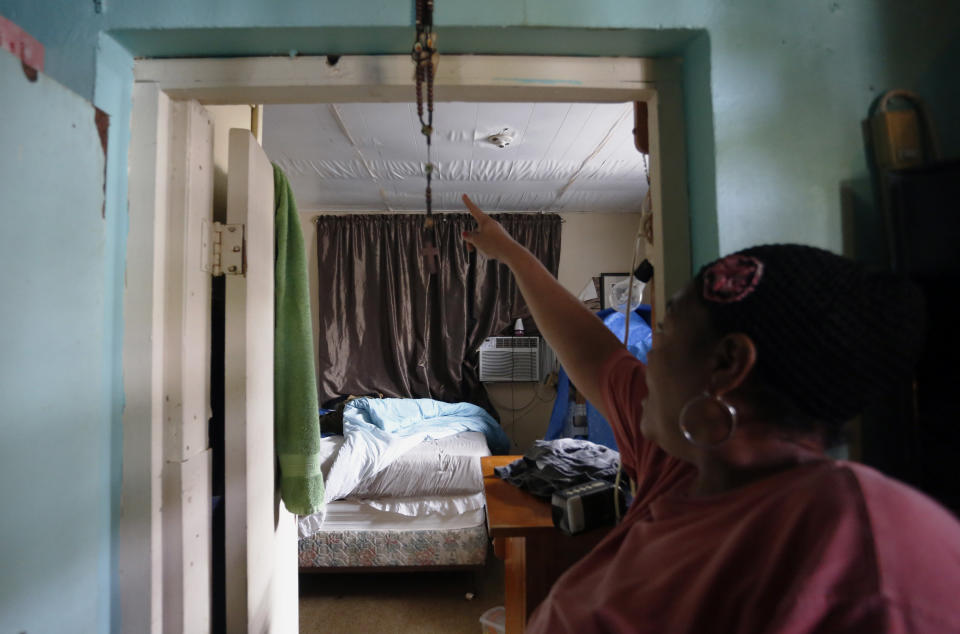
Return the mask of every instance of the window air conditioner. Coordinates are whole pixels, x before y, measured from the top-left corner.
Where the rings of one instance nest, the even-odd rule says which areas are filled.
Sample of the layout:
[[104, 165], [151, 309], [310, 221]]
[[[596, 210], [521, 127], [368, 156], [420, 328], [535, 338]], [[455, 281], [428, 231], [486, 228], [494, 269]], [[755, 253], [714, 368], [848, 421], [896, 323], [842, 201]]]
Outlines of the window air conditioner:
[[541, 372], [540, 359], [540, 337], [515, 337], [493, 337], [486, 339], [479, 349], [479, 366], [480, 382], [512, 382], [539, 381]]

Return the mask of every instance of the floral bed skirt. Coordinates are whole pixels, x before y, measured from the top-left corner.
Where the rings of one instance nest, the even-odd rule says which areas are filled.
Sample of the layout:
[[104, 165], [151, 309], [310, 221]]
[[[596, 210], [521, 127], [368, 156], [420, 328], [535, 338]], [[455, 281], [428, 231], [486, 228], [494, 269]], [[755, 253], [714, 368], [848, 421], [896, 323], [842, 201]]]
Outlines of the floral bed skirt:
[[406, 531], [392, 530], [378, 531], [343, 531], [321, 532], [299, 540], [299, 564], [301, 568], [348, 567], [417, 566], [483, 565], [486, 559], [488, 544], [486, 526], [478, 526], [461, 529]]

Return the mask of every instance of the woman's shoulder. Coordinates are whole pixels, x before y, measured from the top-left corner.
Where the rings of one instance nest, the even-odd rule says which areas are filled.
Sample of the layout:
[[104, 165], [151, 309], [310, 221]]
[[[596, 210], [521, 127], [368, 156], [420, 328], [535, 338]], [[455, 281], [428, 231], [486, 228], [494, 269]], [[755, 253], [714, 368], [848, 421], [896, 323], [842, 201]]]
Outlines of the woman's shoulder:
[[872, 533], [886, 536], [915, 535], [921, 532], [951, 536], [960, 540], [960, 521], [945, 508], [923, 493], [866, 465], [840, 460], [825, 460], [817, 464], [794, 470], [790, 486], [784, 487], [785, 496], [783, 500], [785, 504], [806, 506], [809, 513], [809, 506], [822, 506], [823, 512], [840, 519], [864, 522]]
[[944, 507], [922, 492], [863, 464], [844, 461], [832, 461], [832, 477], [846, 479], [855, 485], [857, 494], [862, 498], [864, 510], [871, 522], [879, 530], [896, 532], [901, 528], [914, 536], [919, 531], [931, 531], [960, 537], [960, 521]]
[[956, 588], [960, 586], [960, 523], [945, 509], [920, 492], [869, 467], [844, 461], [825, 460], [796, 467], [756, 489], [749, 507], [741, 504], [741, 522], [754, 522], [767, 543], [760, 556], [773, 552], [784, 553], [776, 562], [778, 571], [793, 571], [795, 603], [801, 607], [826, 598], [839, 610], [844, 606], [855, 614], [875, 603], [884, 623], [915, 624], [900, 629], [893, 627], [886, 631], [953, 631], [916, 626], [921, 623], [955, 623], [954, 608]]
[[882, 558], [896, 558], [898, 554], [884, 551], [892, 548], [925, 550], [938, 543], [943, 543], [954, 555], [953, 563], [960, 574], [960, 521], [950, 511], [922, 492], [865, 465], [838, 461], [836, 468], [855, 482], [863, 501], [863, 509], [875, 539]]
[[956, 588], [960, 586], [960, 521], [945, 508], [923, 493], [868, 466], [844, 461], [833, 461], [812, 475], [809, 490], [833, 509], [837, 527], [848, 526], [852, 535], [858, 535], [862, 546], [861, 555], [870, 559], [859, 563], [865, 568], [872, 568], [876, 578], [878, 592], [892, 602], [923, 612], [935, 614], [954, 601]]

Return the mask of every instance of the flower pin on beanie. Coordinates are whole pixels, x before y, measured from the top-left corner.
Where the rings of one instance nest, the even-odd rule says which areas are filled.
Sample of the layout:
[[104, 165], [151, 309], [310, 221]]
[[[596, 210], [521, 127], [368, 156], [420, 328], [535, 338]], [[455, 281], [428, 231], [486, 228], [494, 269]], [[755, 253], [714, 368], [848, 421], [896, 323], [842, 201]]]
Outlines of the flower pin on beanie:
[[703, 295], [706, 300], [718, 303], [731, 303], [740, 301], [752, 293], [760, 282], [763, 274], [763, 263], [755, 257], [737, 254], [733, 254], [720, 259], [708, 267], [703, 276]]

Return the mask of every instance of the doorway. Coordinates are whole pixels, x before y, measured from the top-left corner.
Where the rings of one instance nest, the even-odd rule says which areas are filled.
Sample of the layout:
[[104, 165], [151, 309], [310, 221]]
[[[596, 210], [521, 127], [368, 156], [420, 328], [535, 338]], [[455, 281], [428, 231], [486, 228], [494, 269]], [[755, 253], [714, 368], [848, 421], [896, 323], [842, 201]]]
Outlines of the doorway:
[[[182, 244], [185, 236], [169, 235], [157, 221], [168, 209], [167, 163], [175, 150], [166, 140], [165, 116], [171, 102], [195, 100], [203, 104], [250, 104], [408, 102], [412, 99], [411, 64], [407, 56], [344, 57], [334, 62], [325, 58], [264, 58], [137, 61], [132, 121], [134, 133], [130, 151], [130, 235], [128, 241], [128, 299], [147, 303], [134, 313], [124, 313], [127, 332], [142, 333], [136, 350], [126, 350], [125, 358], [138, 358], [138, 363], [124, 366], [125, 385], [151, 385], [151, 421], [124, 421], [124, 425], [149, 426], [149, 433], [140, 433], [139, 445], [124, 446], [124, 495], [138, 482], [159, 480], [162, 467], [162, 433], [177, 420], [163, 422], [171, 417], [164, 377], [181, 369], [166, 365], [174, 329], [156, 316], [166, 298], [178, 292], [177, 281], [162, 276], [170, 261], [169, 245]], [[467, 102], [646, 102], [649, 108], [651, 189], [653, 200], [654, 236], [652, 260], [656, 271], [654, 305], [664, 306], [666, 298], [690, 277], [690, 255], [680, 69], [677, 61], [618, 58], [582, 58], [451, 56], [442, 58], [436, 82], [436, 100]], [[170, 553], [160, 530], [161, 491], [150, 489], [151, 501], [141, 517], [123, 516], [122, 524], [151, 527], [151, 531], [126, 531], [129, 552], [151, 552], [152, 568], [142, 573], [156, 580], [171, 578], [179, 596], [189, 598], [180, 609], [188, 611], [190, 601], [209, 601], [209, 587], [203, 587], [204, 575], [186, 574], [183, 555]], [[152, 604], [159, 613], [168, 610], [159, 583], [152, 583]], [[125, 623], [150, 622], [150, 614], [124, 614]], [[269, 602], [269, 596], [248, 597], [247, 601]], [[121, 606], [126, 603], [121, 587]]]

